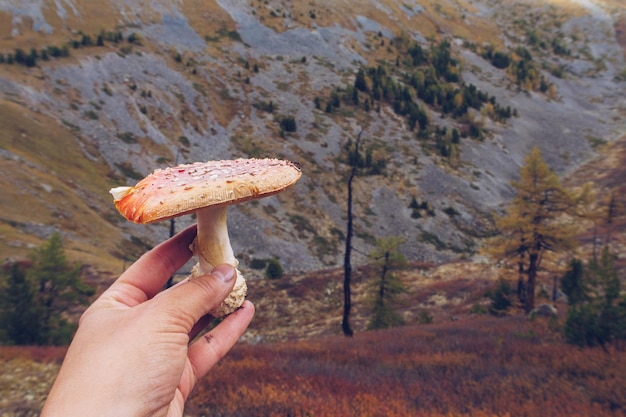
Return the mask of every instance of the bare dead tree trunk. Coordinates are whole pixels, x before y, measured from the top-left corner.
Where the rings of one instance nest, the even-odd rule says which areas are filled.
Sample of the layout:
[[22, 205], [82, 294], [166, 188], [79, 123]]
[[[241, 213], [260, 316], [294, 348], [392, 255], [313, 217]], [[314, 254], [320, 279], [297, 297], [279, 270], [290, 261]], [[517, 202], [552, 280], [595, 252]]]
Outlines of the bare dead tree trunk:
[[[174, 236], [175, 234], [175, 219], [171, 217], [170, 221], [169, 236], [170, 238]], [[174, 275], [173, 275], [171, 276], [170, 276], [166, 284], [166, 288], [170, 288], [174, 283]], [[176, 153], [175, 158], [174, 165], [178, 165], [178, 161], [180, 150], [179, 148]]]
[[359, 156], [359, 147], [362, 131], [357, 136], [355, 147], [355, 157], [351, 172], [348, 181], [347, 216], [346, 247], [344, 261], [344, 302], [343, 317], [341, 327], [345, 336], [353, 336], [353, 331], [350, 325], [351, 299], [351, 275], [352, 271], [351, 260], [351, 254], [352, 248], [351, 243], [353, 232], [352, 198], [353, 198], [352, 184], [357, 172]]
[[[173, 217], [170, 221], [169, 236], [170, 238], [174, 236], [175, 234], [175, 220]], [[174, 283], [174, 275], [173, 275], [171, 276], [170, 276], [166, 284], [166, 288], [170, 288]]]

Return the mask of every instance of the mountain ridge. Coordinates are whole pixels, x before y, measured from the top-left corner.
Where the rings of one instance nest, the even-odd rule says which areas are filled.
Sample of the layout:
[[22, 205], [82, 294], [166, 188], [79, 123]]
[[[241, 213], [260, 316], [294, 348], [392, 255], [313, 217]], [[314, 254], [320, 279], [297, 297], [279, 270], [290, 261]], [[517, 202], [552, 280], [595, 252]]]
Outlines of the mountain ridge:
[[[624, 46], [618, 43], [624, 7], [615, 2], [558, 1], [548, 5], [534, 2], [403, 2], [314, 3], [194, 1], [166, 4], [162, 2], [72, 2], [44, 2], [34, 9], [20, 8], [17, 1], [0, 8], [1, 54], [78, 42], [68, 58], [40, 59], [34, 67], [0, 64], [0, 111], [15, 123], [2, 125], [0, 167], [6, 178], [2, 205], [7, 208], [0, 223], [2, 257], [21, 256], [55, 230], [63, 231], [72, 259], [86, 261], [101, 272], [114, 275], [143, 251], [167, 237], [169, 225], [145, 227], [128, 224], [118, 217], [107, 193], [109, 187], [131, 184], [158, 167], [195, 160], [253, 156], [273, 156], [300, 161], [305, 176], [290, 193], [231, 209], [229, 225], [234, 246], [244, 268], [255, 259], [278, 258], [290, 274], [339, 266], [345, 217], [345, 145], [363, 129], [366, 142], [386, 164], [384, 175], [360, 175], [356, 182], [356, 263], [363, 263], [377, 236], [404, 235], [408, 242], [401, 248], [411, 261], [441, 263], [476, 256], [482, 236], [490, 234], [491, 212], [512, 197], [508, 181], [515, 178], [526, 152], [534, 145], [540, 146], [549, 165], [562, 175], [570, 174], [596, 154], [599, 144], [616, 140], [626, 132], [624, 120]], [[503, 122], [491, 120], [484, 111], [470, 111], [468, 117], [487, 129], [484, 140], [462, 139], [457, 167], [417, 138], [391, 106], [383, 103], [379, 112], [344, 105], [334, 114], [315, 107], [315, 98], [327, 102], [334, 91], [351, 87], [359, 67], [393, 63], [401, 37], [428, 48], [447, 38], [465, 84], [471, 84], [519, 114]], [[508, 73], [484, 59], [485, 44], [510, 52], [520, 45], [531, 49], [537, 71], [554, 89], [548, 94], [518, 86]], [[430, 106], [427, 111], [432, 125], [454, 127], [460, 123]], [[533, 34], [549, 44], [571, 49], [567, 56], [528, 43]], [[412, 198], [431, 206], [437, 215], [414, 218]], [[122, 32], [124, 41], [96, 43], [97, 34]], [[297, 132], [281, 132], [280, 119], [292, 116], [297, 123]], [[90, 202], [61, 203], [57, 196], [90, 196]], [[81, 150], [42, 157], [54, 140], [62, 150]], [[66, 171], [66, 156], [83, 169]], [[276, 108], [272, 113], [262, 109], [270, 100]], [[177, 221], [178, 228], [194, 221], [190, 218]]]

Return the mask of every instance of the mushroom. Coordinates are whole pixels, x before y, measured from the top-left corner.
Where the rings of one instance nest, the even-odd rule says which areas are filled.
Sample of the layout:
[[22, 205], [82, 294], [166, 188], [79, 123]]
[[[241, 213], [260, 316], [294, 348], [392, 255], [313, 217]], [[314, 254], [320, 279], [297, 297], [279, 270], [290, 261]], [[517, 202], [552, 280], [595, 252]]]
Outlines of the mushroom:
[[[237, 268], [238, 262], [233, 253], [228, 234], [226, 216], [226, 206], [241, 202], [273, 195], [295, 184], [302, 174], [298, 165], [292, 162], [273, 159], [238, 159], [231, 160], [200, 162], [156, 170], [133, 187], [117, 187], [110, 190], [117, 209], [127, 219], [136, 223], [147, 224], [195, 212], [197, 216], [197, 236], [190, 248], [199, 260], [191, 272], [191, 278], [208, 273], [217, 265], [227, 263]], [[241, 306], [246, 296], [247, 286], [241, 273], [237, 269], [237, 278], [233, 290], [220, 306], [209, 313], [215, 317], [220, 317], [231, 313]]]

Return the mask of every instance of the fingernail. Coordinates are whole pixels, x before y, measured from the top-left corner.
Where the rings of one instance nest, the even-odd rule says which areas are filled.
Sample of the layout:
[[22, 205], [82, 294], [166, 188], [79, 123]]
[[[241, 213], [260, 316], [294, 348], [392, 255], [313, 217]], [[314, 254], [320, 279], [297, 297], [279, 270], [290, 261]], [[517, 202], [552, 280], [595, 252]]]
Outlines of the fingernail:
[[235, 275], [235, 268], [232, 266], [227, 264], [223, 264], [214, 268], [211, 272], [211, 274], [220, 280], [227, 283], [234, 279]]

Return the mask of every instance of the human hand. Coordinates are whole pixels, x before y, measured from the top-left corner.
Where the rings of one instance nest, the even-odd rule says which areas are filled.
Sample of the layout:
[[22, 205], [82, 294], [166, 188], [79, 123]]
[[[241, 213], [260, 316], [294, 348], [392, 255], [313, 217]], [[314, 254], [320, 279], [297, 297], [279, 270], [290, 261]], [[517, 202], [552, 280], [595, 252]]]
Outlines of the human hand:
[[189, 343], [211, 320], [207, 313], [219, 305], [230, 292], [234, 284], [235, 272], [233, 267], [226, 265], [216, 267], [210, 275], [187, 279], [164, 291], [160, 291], [169, 277], [192, 256], [188, 247], [196, 235], [196, 228], [192, 226], [145, 254], [116, 280], [82, 315], [77, 332], [69, 348], [62, 366], [42, 411], [41, 417], [106, 416], [182, 416], [185, 402], [196, 383], [230, 350], [248, 326], [254, 313], [254, 307], [249, 301], [206, 334]]

